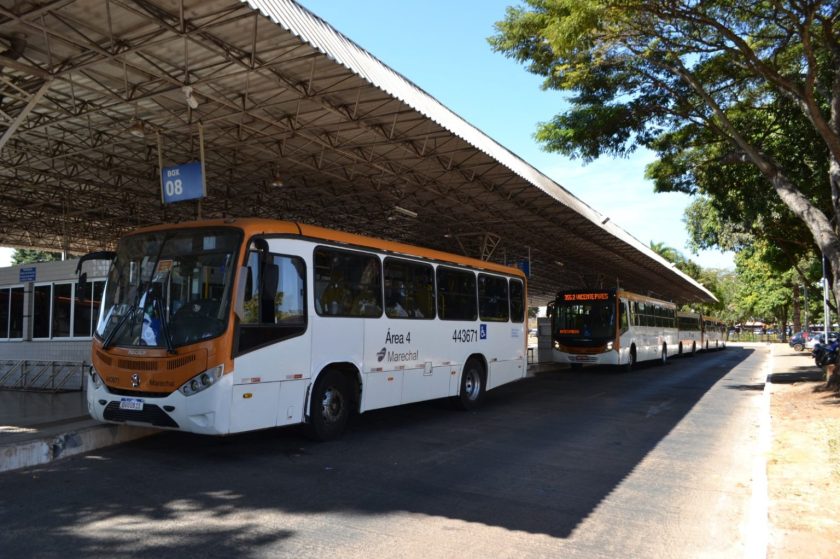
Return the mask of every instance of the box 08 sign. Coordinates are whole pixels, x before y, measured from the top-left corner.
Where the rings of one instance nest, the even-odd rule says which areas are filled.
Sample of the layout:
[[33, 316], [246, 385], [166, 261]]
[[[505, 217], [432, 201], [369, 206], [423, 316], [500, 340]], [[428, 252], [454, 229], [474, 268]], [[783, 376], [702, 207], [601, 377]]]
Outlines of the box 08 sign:
[[184, 164], [163, 168], [161, 177], [162, 199], [165, 204], [201, 198], [205, 195], [205, 190], [201, 162], [192, 162]]

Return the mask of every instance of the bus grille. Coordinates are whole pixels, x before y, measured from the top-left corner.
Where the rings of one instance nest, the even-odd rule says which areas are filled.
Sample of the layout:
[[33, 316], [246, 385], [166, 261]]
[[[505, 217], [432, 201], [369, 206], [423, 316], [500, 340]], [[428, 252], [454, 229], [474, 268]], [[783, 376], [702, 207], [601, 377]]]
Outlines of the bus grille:
[[192, 353], [167, 362], [167, 369], [171, 371], [182, 367], [196, 360], [196, 354]]
[[97, 351], [97, 355], [99, 359], [107, 365], [112, 365], [112, 358], [100, 351]]
[[168, 427], [179, 428], [178, 424], [163, 410], [158, 406], [150, 404], [145, 404], [142, 411], [126, 410], [119, 409], [119, 402], [113, 401], [106, 406], [103, 416], [105, 420], [121, 422], [129, 421], [146, 423], [160, 427]]
[[118, 362], [118, 367], [124, 369], [147, 371], [156, 371], [158, 368], [158, 363], [154, 360], [136, 360], [120, 359]]

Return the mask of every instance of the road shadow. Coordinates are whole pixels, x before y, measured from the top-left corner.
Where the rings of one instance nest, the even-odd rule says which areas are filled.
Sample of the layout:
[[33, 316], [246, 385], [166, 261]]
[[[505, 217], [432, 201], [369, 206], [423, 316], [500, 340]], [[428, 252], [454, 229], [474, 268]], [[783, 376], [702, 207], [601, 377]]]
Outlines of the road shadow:
[[[734, 374], [754, 350], [733, 347], [723, 352], [658, 367], [645, 367], [629, 373], [580, 370], [543, 374], [488, 392], [484, 407], [474, 412], [458, 412], [442, 400], [371, 412], [355, 418], [343, 440], [318, 444], [305, 439], [298, 428], [276, 429], [222, 438], [214, 438], [171, 432], [39, 468], [0, 475], [0, 494], [6, 506], [0, 508], [0, 547], [21, 556], [58, 556], [66, 550], [82, 555], [158, 557], [164, 541], [190, 556], [253, 557], [282, 551], [285, 540], [298, 534], [292, 519], [324, 514], [373, 516], [409, 512], [565, 539], [613, 492], [716, 384]], [[139, 539], [126, 538], [124, 530], [135, 530]], [[224, 520], [224, 528], [211, 528]]]

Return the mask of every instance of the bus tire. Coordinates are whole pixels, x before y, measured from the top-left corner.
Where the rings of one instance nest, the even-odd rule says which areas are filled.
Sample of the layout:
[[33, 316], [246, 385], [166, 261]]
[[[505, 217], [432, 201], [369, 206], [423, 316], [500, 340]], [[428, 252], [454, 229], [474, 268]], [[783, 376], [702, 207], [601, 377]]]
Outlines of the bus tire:
[[309, 421], [307, 425], [307, 433], [313, 440], [324, 441], [337, 439], [343, 434], [349, 419], [352, 402], [351, 390], [347, 377], [337, 370], [333, 369], [327, 369], [318, 377], [312, 392]]
[[635, 346], [631, 346], [628, 357], [628, 362], [623, 365], [623, 369], [627, 372], [631, 372], [636, 364], [636, 353]]
[[680, 342], [678, 348], [678, 355], [681, 356], [682, 356], [683, 352], [683, 346], [682, 342]]
[[667, 352], [667, 346], [663, 344], [661, 352], [661, 354], [659, 362], [660, 366], [663, 366], [667, 364], [668, 357]]
[[696, 355], [696, 343], [693, 343], [692, 346], [690, 355], [691, 357], [695, 357]]
[[477, 408], [482, 401], [486, 390], [486, 376], [483, 368], [477, 359], [469, 359], [465, 366], [461, 378], [459, 394], [453, 400], [457, 407], [463, 410], [472, 410]]

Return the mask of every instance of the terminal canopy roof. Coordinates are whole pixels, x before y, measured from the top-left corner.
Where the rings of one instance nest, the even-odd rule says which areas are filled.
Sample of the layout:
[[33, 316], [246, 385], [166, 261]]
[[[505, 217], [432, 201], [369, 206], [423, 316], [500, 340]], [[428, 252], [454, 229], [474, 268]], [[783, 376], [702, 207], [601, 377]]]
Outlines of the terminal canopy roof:
[[[23, 0], [0, 7], [0, 245], [61, 249], [77, 252], [109, 248], [120, 235], [138, 226], [203, 217], [252, 216], [296, 220], [511, 264], [530, 261], [532, 303], [545, 304], [559, 288], [616, 286], [677, 301], [713, 300], [712, 294], [595, 210], [464, 120], [293, 0]], [[203, 143], [207, 194], [201, 205], [191, 202], [163, 206], [158, 167], [199, 160]]]

